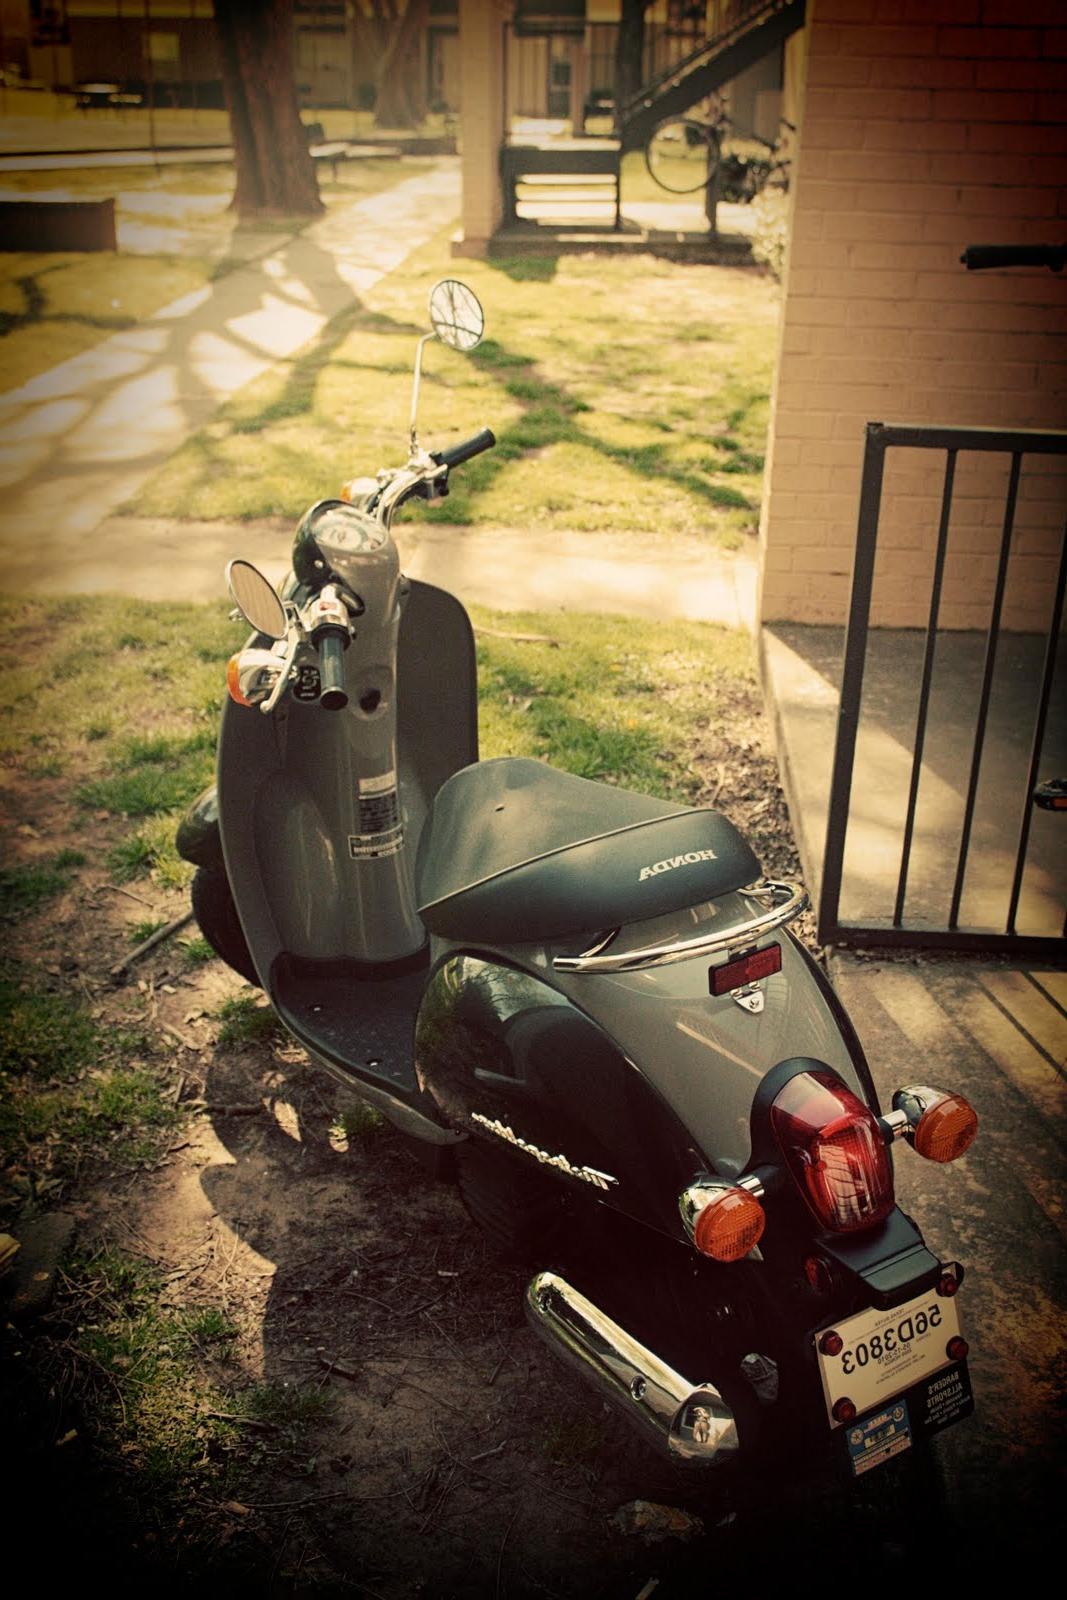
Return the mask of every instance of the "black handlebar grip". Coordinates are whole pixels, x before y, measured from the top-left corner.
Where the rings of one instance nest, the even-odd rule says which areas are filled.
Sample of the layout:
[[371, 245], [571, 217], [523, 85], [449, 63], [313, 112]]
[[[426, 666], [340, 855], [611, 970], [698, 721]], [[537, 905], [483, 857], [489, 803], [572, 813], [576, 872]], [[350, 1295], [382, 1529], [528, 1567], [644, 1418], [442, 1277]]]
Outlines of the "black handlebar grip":
[[320, 705], [324, 710], [339, 710], [347, 706], [349, 698], [345, 684], [344, 653], [348, 642], [347, 635], [341, 628], [331, 628], [316, 635], [316, 642], [319, 658], [321, 694]]
[[431, 453], [433, 461], [450, 469], [493, 447], [496, 442], [495, 436], [489, 428], [483, 428], [476, 435], [454, 446]]
[[1017, 267], [1047, 267], [1056, 271], [1062, 270], [1067, 256], [1067, 247], [1050, 245], [972, 245], [963, 251], [959, 261], [969, 270]]

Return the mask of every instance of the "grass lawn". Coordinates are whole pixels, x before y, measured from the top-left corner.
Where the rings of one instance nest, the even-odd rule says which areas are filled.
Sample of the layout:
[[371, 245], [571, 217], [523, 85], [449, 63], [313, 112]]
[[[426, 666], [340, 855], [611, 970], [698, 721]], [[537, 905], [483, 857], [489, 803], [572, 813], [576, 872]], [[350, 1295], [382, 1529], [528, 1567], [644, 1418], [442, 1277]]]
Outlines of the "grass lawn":
[[[0, 173], [0, 191], [7, 199], [44, 193], [78, 199], [115, 198], [120, 251], [84, 253], [0, 253], [0, 391], [9, 390], [121, 330], [132, 327], [172, 301], [274, 247], [281, 239], [307, 227], [307, 219], [284, 219], [250, 226], [238, 222], [228, 209], [235, 177], [231, 165], [189, 166]], [[423, 167], [420, 160], [373, 159], [340, 164], [336, 182], [325, 167], [319, 170], [320, 193], [328, 212], [386, 189]]]
[[[152, 1002], [133, 989], [118, 991], [112, 1015], [63, 982], [60, 955], [89, 967], [110, 962], [99, 900], [102, 885], [137, 901], [187, 886], [193, 871], [174, 851], [175, 826], [186, 804], [211, 781], [226, 661], [247, 633], [222, 606], [74, 598], [0, 602], [0, 778], [5, 814], [0, 884], [0, 1172], [27, 1171], [54, 1187], [72, 1182], [84, 1166], [100, 1159], [136, 1167], [173, 1134], [177, 1113], [168, 1092], [171, 1056], [151, 1043]], [[707, 794], [707, 755], [724, 723], [741, 715], [747, 728], [759, 705], [750, 638], [743, 633], [695, 623], [654, 624], [623, 618], [532, 614], [514, 616], [477, 610], [479, 675], [482, 755], [530, 755], [577, 774], [688, 802]], [[274, 1028], [273, 1014], [244, 1002], [222, 1007], [219, 1042], [246, 1037], [249, 1024]], [[94, 946], [71, 959], [72, 906], [92, 909]], [[141, 912], [121, 930], [127, 945], [147, 937], [160, 923]], [[179, 961], [190, 971], [212, 954], [193, 936], [180, 945]]]
[[[421, 439], [431, 448], [454, 442], [487, 423], [497, 435], [497, 447], [456, 473], [448, 500], [406, 513], [433, 521], [588, 532], [701, 533], [734, 547], [757, 523], [778, 308], [776, 285], [748, 270], [592, 255], [463, 263], [462, 274], [485, 304], [488, 337], [469, 358], [434, 345], [427, 349], [419, 419]], [[309, 502], [334, 492], [345, 478], [399, 461], [405, 453], [413, 355], [431, 283], [453, 272], [442, 237], [378, 283], [361, 303], [332, 321], [317, 345], [242, 391], [182, 448], [126, 509], [144, 515], [234, 518], [299, 514]]]

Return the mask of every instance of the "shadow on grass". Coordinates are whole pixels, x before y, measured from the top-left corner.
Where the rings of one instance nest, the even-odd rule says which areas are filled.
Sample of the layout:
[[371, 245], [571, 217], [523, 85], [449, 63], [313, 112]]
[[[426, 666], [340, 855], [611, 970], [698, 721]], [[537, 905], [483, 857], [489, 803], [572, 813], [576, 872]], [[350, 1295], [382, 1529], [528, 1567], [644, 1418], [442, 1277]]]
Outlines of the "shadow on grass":
[[47, 298], [39, 280], [51, 269], [46, 268], [42, 272], [14, 278], [14, 285], [24, 298], [24, 308], [20, 311], [0, 311], [0, 339], [23, 328], [35, 325], [51, 323], [76, 324], [112, 332], [122, 331], [136, 325], [138, 319], [130, 315], [105, 315], [68, 311], [48, 311]]
[[[426, 521], [447, 523], [468, 522], [475, 497], [486, 491], [509, 464], [521, 459], [525, 454], [562, 444], [578, 445], [654, 484], [670, 483], [719, 509], [753, 509], [750, 498], [731, 486], [712, 483], [704, 472], [670, 460], [667, 441], [635, 446], [615, 445], [583, 428], [575, 419], [592, 408], [562, 385], [539, 376], [535, 362], [489, 339], [470, 355], [474, 365], [499, 378], [506, 395], [526, 408], [520, 420], [498, 432], [496, 449], [467, 465], [462, 483], [443, 504], [426, 506], [422, 514]], [[749, 469], [747, 463], [756, 461], [728, 434], [713, 443], [727, 455], [726, 463], [713, 462], [711, 471], [761, 470], [763, 461]], [[736, 428], [744, 419], [748, 407], [731, 412], [728, 425]], [[732, 464], [744, 460], [746, 466]]]
[[[724, 432], [706, 441], [706, 454], [699, 462], [672, 460], [671, 441], [685, 439], [686, 425], [649, 417], [648, 425], [662, 429], [663, 440], [637, 445], [615, 444], [585, 427], [580, 419], [593, 408], [564, 384], [546, 379], [528, 355], [488, 338], [469, 356], [474, 366], [522, 409], [517, 420], [500, 428], [494, 450], [468, 463], [445, 502], [417, 508], [419, 520], [450, 525], [472, 521], [478, 500], [510, 465], [557, 445], [576, 446], [632, 474], [652, 493], [667, 484], [718, 510], [755, 511], [751, 497], [734, 486], [714, 481], [716, 475], [759, 473], [763, 461], [728, 431], [742, 426], [750, 409], [764, 400], [762, 395], [747, 397], [723, 416]], [[313, 412], [319, 379], [329, 367], [396, 376], [410, 371], [410, 364], [370, 363], [338, 355], [343, 343], [360, 333], [417, 338], [426, 331], [422, 326], [369, 310], [357, 303], [332, 319], [313, 349], [279, 365], [286, 372], [281, 392], [253, 413], [226, 417], [231, 435], [255, 435]], [[514, 278], [548, 279], [556, 263], [532, 257], [496, 264]], [[217, 439], [201, 431], [186, 446], [201, 454], [205, 471], [212, 470], [222, 461]], [[426, 368], [421, 376], [424, 387], [448, 386], [450, 379]], [[287, 446], [275, 445], [281, 461]]]
[[519, 256], [512, 258], [488, 258], [487, 265], [491, 268], [500, 272], [513, 281], [551, 282], [556, 275], [558, 266], [558, 257], [534, 256]]

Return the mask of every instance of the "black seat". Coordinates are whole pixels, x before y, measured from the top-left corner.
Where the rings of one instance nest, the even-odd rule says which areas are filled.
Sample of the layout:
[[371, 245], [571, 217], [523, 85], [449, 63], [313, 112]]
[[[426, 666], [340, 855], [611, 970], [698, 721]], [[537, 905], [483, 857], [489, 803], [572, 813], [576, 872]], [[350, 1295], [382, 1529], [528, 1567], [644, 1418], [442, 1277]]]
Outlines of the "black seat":
[[582, 779], [525, 758], [500, 758], [463, 769], [444, 784], [435, 799], [420, 842], [416, 868], [416, 893], [421, 917], [430, 932], [447, 938], [505, 943], [554, 939], [575, 933], [612, 928], [693, 905], [739, 888], [759, 878], [760, 864], [743, 838], [720, 812], [689, 808]]

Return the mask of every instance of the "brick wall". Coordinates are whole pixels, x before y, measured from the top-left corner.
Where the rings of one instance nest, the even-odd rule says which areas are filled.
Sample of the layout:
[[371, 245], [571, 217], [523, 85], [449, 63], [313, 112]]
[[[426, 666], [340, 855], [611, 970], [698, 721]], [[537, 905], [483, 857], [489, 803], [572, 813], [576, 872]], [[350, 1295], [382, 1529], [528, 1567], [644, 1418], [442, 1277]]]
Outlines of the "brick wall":
[[[959, 264], [960, 250], [970, 243], [1063, 242], [1067, 237], [1067, 7], [1062, 0], [808, 0], [800, 138], [793, 191], [794, 212], [761, 532], [763, 620], [844, 621], [854, 547], [865, 422], [1062, 429], [1067, 423], [1067, 276], [1036, 269], [969, 274]], [[888, 457], [873, 621], [886, 626], [925, 626], [944, 459], [894, 450]], [[985, 626], [995, 570], [1008, 470], [1006, 457], [960, 459], [941, 621], [950, 628]], [[1011, 628], [1045, 628], [1067, 503], [1064, 471], [1035, 460], [1023, 470], [1004, 621]]]

